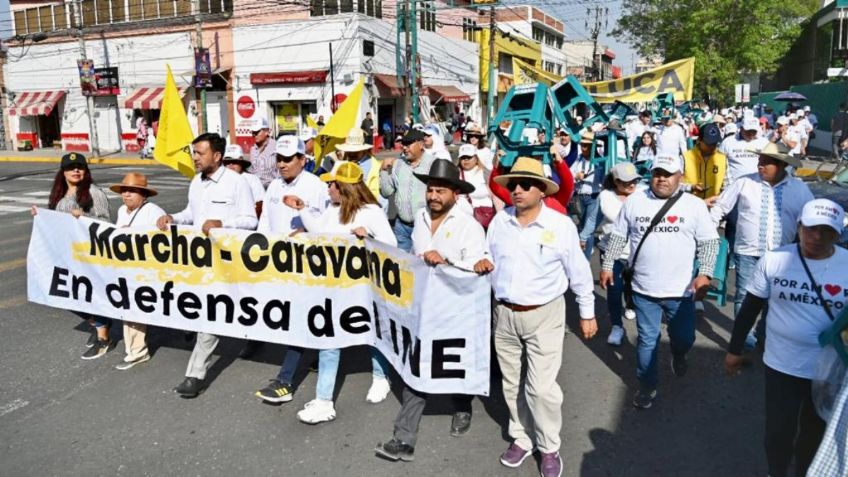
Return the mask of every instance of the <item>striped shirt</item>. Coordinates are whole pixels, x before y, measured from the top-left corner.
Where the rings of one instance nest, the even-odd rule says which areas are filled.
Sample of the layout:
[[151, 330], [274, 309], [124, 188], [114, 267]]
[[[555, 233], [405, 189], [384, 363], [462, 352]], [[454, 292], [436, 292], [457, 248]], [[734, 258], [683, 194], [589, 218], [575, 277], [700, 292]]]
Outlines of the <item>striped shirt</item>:
[[390, 211], [392, 207], [397, 213], [397, 218], [406, 223], [414, 223], [415, 215], [418, 210], [426, 205], [426, 184], [412, 174], [428, 174], [431, 166], [435, 159], [431, 154], [425, 152], [419, 162], [414, 168], [404, 160], [397, 160], [394, 164], [391, 172], [380, 170], [380, 192], [382, 196], [390, 200]]
[[263, 187], [267, 189], [272, 180], [280, 176], [276, 164], [276, 143], [270, 136], [262, 148], [258, 147], [255, 143], [251, 148], [250, 153], [250, 163], [251, 161], [250, 173], [259, 177], [262, 183]]
[[[98, 187], [92, 184], [90, 187], [90, 193], [93, 201], [93, 205], [89, 211], [83, 211], [83, 216], [90, 218], [111, 222], [109, 201], [104, 191]], [[66, 195], [56, 204], [55, 211], [60, 212], [70, 213], [76, 209], [82, 209], [77, 202], [75, 195]]]

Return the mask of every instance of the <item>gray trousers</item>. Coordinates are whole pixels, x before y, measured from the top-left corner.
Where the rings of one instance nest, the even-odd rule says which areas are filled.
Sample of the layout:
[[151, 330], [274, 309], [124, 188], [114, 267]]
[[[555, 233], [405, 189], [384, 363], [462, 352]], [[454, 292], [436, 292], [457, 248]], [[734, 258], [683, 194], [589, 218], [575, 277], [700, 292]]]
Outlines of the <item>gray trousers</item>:
[[219, 341], [217, 336], [210, 334], [198, 332], [195, 345], [189, 360], [186, 372], [186, 377], [193, 377], [199, 379], [205, 379], [206, 373], [210, 366], [212, 355]]
[[408, 385], [404, 385], [402, 393], [402, 405], [395, 420], [394, 427], [394, 438], [414, 447], [416, 443], [418, 430], [421, 418], [426, 404], [427, 394], [411, 389]]

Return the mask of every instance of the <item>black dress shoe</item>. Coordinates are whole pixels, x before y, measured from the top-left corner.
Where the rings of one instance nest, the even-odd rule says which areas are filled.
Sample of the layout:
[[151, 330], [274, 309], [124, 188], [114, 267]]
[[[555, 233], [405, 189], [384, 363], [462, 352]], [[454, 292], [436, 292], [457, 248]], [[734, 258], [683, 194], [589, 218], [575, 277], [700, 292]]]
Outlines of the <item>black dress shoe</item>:
[[203, 388], [203, 381], [197, 378], [191, 377], [186, 377], [182, 383], [173, 389], [173, 391], [181, 395], [181, 397], [188, 398], [193, 398], [199, 395]]
[[247, 340], [237, 356], [241, 359], [247, 359], [251, 358], [262, 345], [262, 342], [257, 341]]
[[409, 462], [414, 461], [414, 447], [407, 444], [399, 440], [393, 439], [384, 444], [378, 443], [375, 450], [377, 456], [393, 461], [397, 461], [399, 460]]
[[450, 434], [454, 437], [458, 437], [465, 434], [469, 430], [472, 416], [471, 413], [465, 412], [455, 412], [452, 418]]

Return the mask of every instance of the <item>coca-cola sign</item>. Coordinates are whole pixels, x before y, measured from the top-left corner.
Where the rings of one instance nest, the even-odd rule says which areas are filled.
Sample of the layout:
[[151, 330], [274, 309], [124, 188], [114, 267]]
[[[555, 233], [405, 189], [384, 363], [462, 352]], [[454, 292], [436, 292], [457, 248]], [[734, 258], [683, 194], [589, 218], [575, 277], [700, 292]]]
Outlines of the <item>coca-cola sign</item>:
[[252, 97], [248, 96], [242, 96], [237, 100], [236, 107], [237, 114], [241, 117], [246, 119], [251, 118], [254, 114], [256, 110], [256, 104]]

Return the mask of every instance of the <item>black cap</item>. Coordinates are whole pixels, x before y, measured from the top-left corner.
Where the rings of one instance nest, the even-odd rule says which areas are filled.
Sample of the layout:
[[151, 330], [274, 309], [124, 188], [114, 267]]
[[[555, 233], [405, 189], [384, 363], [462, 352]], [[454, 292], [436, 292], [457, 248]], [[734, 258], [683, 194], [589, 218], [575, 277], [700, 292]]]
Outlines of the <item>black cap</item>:
[[703, 125], [699, 131], [699, 137], [701, 141], [710, 146], [719, 144], [721, 142], [722, 138], [721, 132], [717, 124], [713, 123], [708, 123]]
[[79, 153], [72, 152], [62, 156], [61, 161], [61, 168], [64, 169], [74, 165], [81, 165], [85, 168], [88, 168], [86, 157]]
[[401, 140], [402, 144], [407, 145], [411, 144], [418, 141], [423, 141], [425, 136], [423, 132], [415, 129], [412, 129], [403, 136]]

